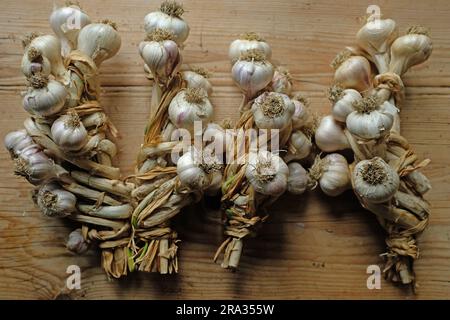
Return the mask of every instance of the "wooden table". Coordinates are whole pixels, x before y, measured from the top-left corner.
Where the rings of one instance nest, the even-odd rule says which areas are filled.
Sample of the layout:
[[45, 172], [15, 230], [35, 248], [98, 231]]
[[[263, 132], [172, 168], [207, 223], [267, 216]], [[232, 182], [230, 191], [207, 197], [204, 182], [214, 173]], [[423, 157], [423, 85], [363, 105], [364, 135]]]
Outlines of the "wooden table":
[[[230, 273], [212, 262], [213, 254], [222, 240], [219, 211], [202, 204], [184, 210], [177, 220], [176, 225], [181, 238], [180, 273], [174, 276], [136, 273], [120, 281], [109, 281], [101, 269], [99, 253], [92, 249], [86, 256], [71, 255], [64, 247], [65, 238], [73, 226], [63, 220], [43, 218], [30, 199], [31, 185], [12, 174], [12, 164], [4, 148], [0, 148], [0, 297], [7, 298], [163, 299], [195, 298], [204, 299], [248, 299], [273, 298], [277, 299], [344, 298], [384, 299], [450, 298], [450, 104], [450, 3], [446, 1], [377, 1], [385, 17], [396, 19], [402, 33], [412, 24], [423, 24], [431, 29], [434, 50], [431, 59], [425, 64], [410, 71], [405, 77], [407, 99], [401, 116], [403, 133], [414, 146], [419, 156], [433, 161], [424, 171], [432, 179], [433, 189], [427, 196], [433, 207], [430, 226], [420, 239], [421, 258], [415, 265], [420, 285], [418, 296], [383, 281], [381, 290], [368, 290], [366, 286], [368, 264], [382, 264], [378, 255], [385, 250], [383, 231], [371, 214], [361, 209], [351, 191], [333, 200], [316, 191], [300, 197], [283, 196], [271, 211], [271, 217], [257, 237], [246, 242], [245, 252], [238, 272]], [[185, 0], [185, 17], [192, 29], [184, 51], [186, 63], [209, 68], [213, 73], [215, 117], [237, 119], [240, 94], [230, 79], [227, 51], [230, 41], [243, 32], [255, 31], [263, 35], [272, 46], [275, 61], [289, 68], [296, 82], [295, 87], [309, 97], [315, 110], [323, 114], [329, 112], [331, 106], [323, 94], [332, 81], [331, 59], [345, 46], [353, 44], [360, 21], [371, 1], [257, 1]], [[136, 48], [143, 37], [143, 16], [158, 6], [154, 1], [82, 1], [83, 7], [94, 21], [109, 18], [117, 22], [123, 41], [120, 53], [101, 67], [102, 101], [122, 135], [118, 163], [126, 174], [131, 173], [142, 136], [149, 105], [150, 87], [143, 74], [143, 63]], [[20, 127], [27, 114], [22, 110], [20, 93], [25, 87], [25, 80], [20, 71], [22, 52], [20, 37], [29, 30], [50, 33], [48, 18], [54, 1], [3, 0], [0, 12], [0, 87], [1, 101], [0, 136]], [[66, 268], [73, 264], [80, 265], [82, 272], [81, 290], [66, 291]]]

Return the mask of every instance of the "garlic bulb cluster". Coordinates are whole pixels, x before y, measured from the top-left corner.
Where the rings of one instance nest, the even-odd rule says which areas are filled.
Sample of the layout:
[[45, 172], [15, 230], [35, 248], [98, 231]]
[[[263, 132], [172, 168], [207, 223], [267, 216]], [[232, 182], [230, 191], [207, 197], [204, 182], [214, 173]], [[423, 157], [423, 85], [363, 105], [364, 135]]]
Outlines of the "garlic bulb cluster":
[[249, 154], [248, 161], [246, 168], [245, 175], [249, 182], [254, 188], [256, 192], [266, 195], [274, 196], [278, 196], [285, 192], [287, 188], [287, 181], [289, 174], [289, 169], [285, 162], [277, 155], [267, 151], [261, 151], [257, 152], [253, 152]]
[[61, 116], [52, 123], [51, 130], [52, 137], [56, 144], [64, 150], [71, 151], [76, 151], [81, 149], [87, 142], [88, 135], [87, 131], [76, 112], [73, 111]]
[[81, 254], [85, 252], [89, 249], [89, 244], [84, 237], [80, 228], [78, 228], [71, 232], [68, 237], [66, 244], [66, 247], [68, 250], [77, 254]]
[[208, 79], [209, 75], [205, 70], [201, 69], [196, 69], [195, 71], [193, 70], [189, 70], [181, 72], [183, 78], [186, 82], [187, 88], [196, 88], [203, 89], [209, 96], [213, 93], [213, 88], [211, 84]]
[[34, 115], [43, 116], [49, 116], [54, 115], [61, 111], [65, 105], [67, 94], [68, 94], [66, 88], [59, 81], [51, 80], [39, 73], [29, 77], [30, 86], [23, 99], [23, 105], [25, 110]]
[[211, 120], [213, 113], [213, 107], [208, 98], [206, 93], [203, 89], [195, 88], [189, 88], [182, 90], [174, 97], [170, 103], [168, 110], [170, 121], [178, 128], [183, 128], [193, 132], [194, 130], [194, 125], [196, 121], [200, 121], [203, 125], [207, 123]]
[[335, 120], [345, 123], [348, 115], [355, 110], [352, 104], [362, 99], [361, 94], [357, 91], [353, 89], [344, 89], [336, 85], [333, 85], [328, 92], [328, 96], [329, 100], [333, 103], [332, 110], [332, 114]]
[[296, 162], [290, 162], [288, 165], [289, 173], [287, 181], [287, 191], [292, 194], [298, 195], [303, 194], [306, 190], [308, 186], [308, 172], [304, 169], [302, 165]]
[[230, 44], [229, 51], [229, 59], [233, 65], [240, 57], [244, 53], [249, 50], [257, 50], [262, 52], [266, 58], [266, 59], [270, 60], [271, 58], [272, 52], [271, 48], [267, 42], [261, 37], [257, 34], [253, 32], [249, 32], [240, 36], [240, 38], [235, 40]]
[[43, 184], [40, 188], [37, 194], [36, 199], [37, 204], [41, 211], [45, 216], [52, 217], [62, 217], [67, 216], [76, 211], [76, 197], [71, 193], [60, 188], [56, 183], [50, 182], [52, 183]]
[[335, 83], [340, 85], [343, 89], [354, 89], [362, 93], [367, 91], [372, 88], [372, 76], [370, 63], [365, 57], [352, 55], [350, 51], [344, 51], [336, 57], [332, 63], [333, 68], [335, 69], [334, 80]]
[[376, 157], [369, 160], [364, 160], [357, 163], [353, 171], [354, 191], [363, 199], [371, 203], [380, 203], [388, 201], [392, 198], [397, 191], [399, 187], [400, 180], [397, 172], [382, 159], [380, 157]]
[[231, 71], [232, 77], [237, 86], [240, 88], [248, 99], [253, 98], [258, 92], [266, 87], [272, 80], [274, 72], [274, 66], [267, 60], [263, 51], [256, 49], [251, 49], [242, 53], [234, 64]]
[[264, 92], [255, 99], [251, 107], [251, 108], [256, 126], [260, 129], [282, 129], [287, 127], [291, 123], [292, 117], [295, 111], [295, 105], [287, 95], [281, 93], [271, 92]]
[[318, 127], [315, 133], [315, 142], [320, 149], [321, 150], [327, 152], [334, 152], [350, 148], [349, 144], [342, 125], [336, 121], [332, 115], [327, 115], [322, 118]]
[[146, 15], [144, 19], [144, 28], [146, 33], [150, 33], [157, 29], [162, 29], [170, 31], [174, 36], [174, 40], [177, 44], [181, 46], [185, 41], [188, 37], [190, 29], [188, 25], [181, 17], [184, 12], [183, 6], [179, 4], [174, 1], [164, 1], [161, 5], [159, 11], [152, 12]]
[[292, 91], [292, 77], [287, 69], [282, 67], [277, 67], [274, 72], [274, 74], [271, 82], [269, 86], [270, 86], [271, 91], [285, 94], [289, 95]]

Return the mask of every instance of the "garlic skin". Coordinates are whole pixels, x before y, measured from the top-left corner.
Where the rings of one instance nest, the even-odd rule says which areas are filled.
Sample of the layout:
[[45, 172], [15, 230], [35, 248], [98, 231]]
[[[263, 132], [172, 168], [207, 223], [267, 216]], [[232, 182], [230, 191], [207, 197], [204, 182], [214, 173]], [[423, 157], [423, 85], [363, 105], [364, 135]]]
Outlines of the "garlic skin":
[[232, 77], [237, 86], [242, 90], [248, 99], [250, 99], [254, 97], [256, 93], [265, 88], [272, 80], [274, 72], [274, 68], [272, 64], [267, 61], [262, 51], [249, 50], [243, 53], [233, 66], [231, 71]]
[[213, 113], [213, 107], [207, 97], [206, 92], [201, 89], [195, 88], [189, 88], [179, 91], [171, 102], [168, 109], [169, 117], [170, 121], [178, 128], [183, 128], [193, 132], [194, 130], [194, 121], [201, 121], [203, 125], [211, 120]]
[[367, 19], [367, 23], [359, 30], [356, 36], [358, 45], [366, 52], [370, 55], [378, 70], [378, 73], [384, 73], [388, 71], [389, 63], [389, 50], [391, 43], [398, 37], [398, 32], [395, 21], [391, 19], [381, 19], [374, 14]]
[[71, 193], [67, 191], [60, 188], [57, 184], [53, 183], [48, 183], [41, 186], [38, 192], [37, 197], [37, 204], [41, 211], [45, 216], [52, 217], [65, 217], [76, 211], [76, 197]]
[[288, 154], [286, 156], [291, 160], [300, 160], [305, 158], [311, 153], [312, 147], [312, 143], [310, 139], [301, 131], [297, 130], [292, 133], [289, 142]]
[[260, 129], [285, 129], [291, 122], [292, 117], [295, 111], [295, 105], [287, 95], [281, 93], [271, 92], [264, 92], [255, 99], [251, 107], [251, 108], [256, 126]]
[[299, 195], [304, 193], [307, 187], [308, 181], [308, 176], [307, 172], [302, 165], [296, 162], [292, 162], [288, 164], [289, 174], [287, 181], [287, 191], [292, 194]]
[[363, 160], [357, 163], [353, 172], [354, 191], [363, 199], [371, 203], [382, 203], [391, 199], [398, 190], [400, 181], [399, 177], [396, 171], [392, 168], [380, 157], [376, 157], [369, 160]]
[[26, 148], [32, 145], [34, 145], [34, 141], [32, 139], [28, 134], [25, 129], [10, 132], [5, 136], [4, 140], [4, 144], [6, 148], [10, 153], [12, 155], [18, 156]]
[[174, 2], [167, 1], [162, 3], [159, 11], [152, 12], [146, 15], [144, 19], [144, 28], [146, 33], [150, 33], [156, 29], [165, 29], [170, 31], [175, 36], [174, 40], [177, 44], [181, 46], [185, 42], [188, 37], [190, 29], [188, 25], [181, 17], [184, 12], [182, 6]]
[[281, 93], [288, 95], [290, 95], [292, 91], [292, 78], [288, 70], [282, 67], [277, 67], [274, 72], [274, 74], [271, 82], [269, 85], [271, 91]]
[[68, 239], [66, 243], [66, 247], [68, 250], [77, 254], [81, 254], [85, 252], [89, 249], [89, 243], [83, 238], [82, 230], [79, 228], [73, 231], [69, 234]]
[[35, 49], [30, 49], [32, 50], [27, 50], [23, 56], [21, 64], [21, 68], [22, 72], [27, 78], [39, 73], [45, 76], [49, 76], [52, 70], [50, 62], [46, 57], [43, 57], [39, 51]]
[[78, 34], [77, 45], [77, 49], [91, 58], [99, 68], [101, 63], [117, 54], [121, 46], [121, 38], [118, 32], [117, 32], [113, 23], [108, 22], [106, 23], [99, 23], [89, 24], [83, 27]]
[[75, 151], [79, 150], [86, 144], [88, 140], [88, 136], [87, 131], [78, 116], [75, 112], [70, 112], [69, 114], [63, 115], [54, 121], [51, 127], [51, 131], [52, 137], [56, 144], [64, 150], [71, 151]]
[[87, 25], [91, 23], [89, 16], [82, 11], [78, 6], [74, 5], [67, 6], [54, 9], [50, 17], [50, 25], [55, 34], [57, 35], [61, 42], [62, 54], [63, 56], [67, 56], [70, 52], [72, 50], [77, 47], [77, 39], [80, 29]]
[[140, 43], [139, 48], [140, 54], [143, 59], [155, 77], [159, 77], [165, 79], [170, 77], [177, 73], [182, 63], [182, 58], [177, 45], [174, 41], [170, 40], [158, 41], [144, 41]]
[[[47, 84], [45, 78], [42, 83], [35, 84], [35, 87], [30, 87], [24, 97], [23, 102], [24, 109], [31, 114], [41, 116], [50, 116], [60, 112], [63, 108], [66, 100], [67, 94], [66, 88], [59, 82], [55, 80], [49, 80]], [[31, 81], [35, 81], [33, 79], [39, 76], [33, 76]]]
[[391, 59], [389, 67], [389, 71], [397, 74], [401, 76], [412, 66], [422, 63], [428, 59], [432, 52], [432, 41], [424, 27], [411, 27], [407, 34], [398, 38], [392, 43], [391, 50]]
[[347, 160], [342, 155], [335, 153], [326, 155], [322, 160], [318, 155], [313, 165], [309, 171], [310, 178], [314, 181], [318, 181], [321, 190], [328, 196], [335, 196], [339, 195], [351, 187], [349, 166]]
[[274, 196], [278, 196], [285, 192], [287, 188], [287, 181], [289, 173], [289, 169], [285, 162], [278, 156], [267, 151], [261, 151], [257, 152], [250, 152], [248, 162], [245, 173], [246, 177], [254, 188], [256, 192], [266, 195]]
[[193, 71], [184, 71], [181, 73], [183, 78], [186, 82], [188, 88], [200, 88], [204, 90], [208, 95], [209, 96], [213, 93], [213, 88], [211, 84], [205, 76]]
[[36, 185], [48, 180], [55, 176], [55, 169], [54, 162], [49, 158], [41, 151], [37, 145], [33, 144], [29, 146], [24, 148], [17, 157], [14, 161], [15, 165], [14, 173], [21, 176], [25, 177], [30, 183]]
[[372, 80], [371, 67], [369, 61], [365, 58], [361, 56], [350, 56], [350, 53], [344, 52], [339, 55], [335, 59], [332, 64], [335, 67], [334, 82], [339, 85], [345, 89], [354, 89], [360, 92], [365, 92], [372, 87]]
[[315, 133], [315, 142], [318, 147], [323, 151], [328, 152], [333, 152], [350, 148], [348, 141], [345, 135], [343, 127], [336, 121], [332, 115], [328, 115], [323, 117]]
[[295, 97], [291, 100], [294, 104], [294, 113], [292, 117], [292, 121], [293, 129], [298, 129], [304, 126], [310, 118], [310, 114], [309, 114], [306, 101], [303, 99], [296, 99]]
[[334, 87], [330, 90], [329, 99], [333, 102], [332, 113], [335, 120], [345, 123], [347, 117], [351, 112], [355, 111], [353, 104], [354, 103], [361, 100], [362, 98], [361, 94], [357, 91], [353, 89], [343, 89]]
[[258, 35], [254, 33], [249, 33], [242, 35], [240, 39], [236, 39], [230, 44], [229, 51], [229, 58], [232, 64], [236, 62], [243, 53], [249, 50], [255, 49], [263, 52], [266, 58], [269, 60], [271, 59], [272, 52], [271, 48], [267, 42], [262, 38]]

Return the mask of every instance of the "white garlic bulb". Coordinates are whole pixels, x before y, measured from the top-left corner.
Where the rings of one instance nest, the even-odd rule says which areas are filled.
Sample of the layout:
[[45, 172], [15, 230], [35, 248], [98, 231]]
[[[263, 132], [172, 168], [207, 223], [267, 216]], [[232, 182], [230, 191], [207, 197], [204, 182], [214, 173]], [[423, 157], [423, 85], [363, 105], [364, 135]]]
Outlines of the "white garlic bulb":
[[312, 148], [312, 144], [311, 139], [307, 136], [301, 131], [297, 130], [292, 133], [288, 145], [288, 152], [286, 156], [291, 160], [300, 160], [306, 158], [311, 152]]
[[335, 69], [334, 82], [345, 89], [354, 89], [360, 92], [365, 92], [372, 87], [372, 80], [371, 67], [369, 61], [365, 58], [361, 56], [352, 56], [349, 51], [344, 51], [336, 57], [332, 63], [332, 65]]
[[339, 195], [351, 187], [349, 166], [347, 160], [341, 155], [336, 153], [332, 153], [321, 159], [318, 155], [313, 165], [309, 171], [309, 175], [312, 180], [318, 182], [321, 189], [324, 193], [330, 196], [335, 196]]
[[288, 70], [282, 67], [277, 67], [274, 72], [274, 74], [271, 82], [269, 86], [270, 86], [271, 91], [275, 92], [282, 93], [289, 95], [291, 93], [292, 89], [292, 78]]
[[236, 62], [244, 52], [249, 50], [254, 49], [262, 51], [267, 59], [270, 60], [272, 53], [271, 47], [268, 44], [264, 39], [255, 33], [251, 32], [242, 35], [239, 39], [234, 40], [230, 45], [229, 50], [229, 58], [232, 63]]
[[9, 152], [13, 155], [17, 156], [21, 154], [21, 153], [25, 148], [30, 146], [34, 144], [33, 140], [32, 139], [28, 134], [25, 129], [21, 129], [23, 130], [14, 131], [10, 132], [5, 136], [4, 141], [5, 146]]
[[79, 150], [86, 144], [88, 140], [88, 136], [87, 132], [78, 115], [74, 112], [69, 112], [68, 114], [60, 116], [59, 118], [54, 121], [51, 127], [51, 131], [52, 137], [56, 144], [64, 150], [71, 151], [75, 151]]
[[188, 37], [190, 30], [188, 24], [180, 17], [184, 12], [182, 6], [174, 1], [166, 1], [161, 4], [160, 11], [151, 12], [145, 16], [144, 21], [144, 28], [146, 33], [150, 33], [156, 29], [165, 29], [170, 31], [174, 36], [174, 40], [178, 45], [182, 45]]
[[77, 254], [81, 254], [85, 252], [89, 249], [89, 243], [85, 240], [81, 229], [79, 228], [73, 231], [69, 234], [68, 239], [66, 243], [66, 247], [68, 250]]
[[378, 139], [388, 134], [393, 125], [393, 115], [387, 112], [383, 109], [379, 107], [379, 103], [375, 97], [369, 96], [353, 104], [355, 111], [349, 114], [346, 121], [348, 131], [358, 138], [369, 140], [374, 139]]
[[248, 157], [249, 157], [245, 173], [246, 177], [257, 192], [265, 195], [278, 196], [285, 192], [287, 188], [287, 181], [289, 173], [288, 165], [278, 156], [267, 151], [260, 151], [258, 152], [251, 152]]
[[332, 113], [335, 120], [345, 123], [347, 117], [351, 112], [355, 111], [353, 105], [356, 101], [360, 101], [362, 98], [361, 94], [357, 91], [353, 89], [343, 89], [337, 86], [333, 86], [328, 93], [328, 97], [331, 102], [333, 102]]
[[380, 157], [376, 157], [369, 160], [363, 160], [357, 163], [354, 169], [353, 174], [354, 190], [363, 199], [371, 203], [380, 203], [385, 202], [391, 199], [397, 191], [399, 186], [400, 180], [396, 171], [392, 168]]
[[302, 165], [296, 162], [292, 162], [288, 164], [289, 174], [287, 182], [287, 191], [292, 194], [299, 195], [305, 192], [308, 184], [308, 176], [307, 172]]
[[400, 119], [399, 115], [400, 111], [396, 106], [389, 101], [385, 101], [380, 105], [380, 109], [381, 109], [390, 114], [393, 116], [393, 124], [391, 130], [392, 131], [396, 131], [394, 132], [400, 133]]
[[294, 104], [295, 109], [292, 118], [293, 129], [298, 129], [302, 127], [310, 120], [311, 116], [309, 112], [307, 107], [308, 103], [306, 99], [302, 97], [297, 95], [291, 100]]
[[183, 79], [185, 80], [188, 88], [200, 88], [204, 90], [208, 95], [209, 96], [213, 93], [213, 88], [211, 84], [208, 80], [206, 74], [201, 74], [197, 72], [191, 71], [183, 71], [182, 74]]
[[78, 35], [77, 43], [77, 49], [91, 58], [95, 63], [99, 67], [102, 62], [114, 56], [119, 51], [121, 44], [121, 38], [119, 34], [116, 30], [115, 24], [109, 21], [105, 21], [101, 23], [88, 24], [81, 29]]
[[255, 99], [251, 107], [252, 112], [256, 126], [260, 129], [284, 129], [291, 123], [292, 117], [295, 111], [295, 106], [291, 99], [285, 94], [273, 92], [264, 92]]
[[183, 128], [193, 132], [194, 130], [194, 125], [196, 121], [200, 121], [203, 125], [211, 120], [213, 113], [213, 108], [204, 90], [196, 88], [186, 88], [188, 89], [181, 90], [172, 100], [168, 108], [169, 118], [177, 128]]
[[60, 112], [63, 108], [66, 100], [67, 94], [66, 88], [59, 81], [53, 80], [48, 80], [48, 78], [44, 77], [39, 74], [35, 74], [29, 80], [31, 85], [24, 97], [23, 102], [24, 109], [31, 114], [42, 116], [50, 116]]
[[51, 66], [50, 62], [47, 58], [42, 56], [41, 52], [35, 48], [29, 48], [24, 54], [22, 59], [21, 68], [23, 73], [27, 78], [32, 76], [32, 75], [40, 73], [44, 76], [49, 76], [51, 73]]
[[333, 152], [350, 148], [350, 146], [344, 132], [342, 125], [337, 122], [332, 115], [328, 115], [323, 117], [315, 133], [315, 142], [318, 147], [323, 151], [328, 152]]
[[80, 29], [87, 25], [91, 23], [89, 16], [82, 11], [77, 5], [70, 5], [54, 9], [50, 17], [50, 25], [55, 34], [61, 39], [62, 55], [65, 56], [72, 50], [77, 47], [77, 39]]
[[50, 159], [41, 151], [37, 145], [33, 144], [29, 146], [24, 148], [20, 153], [14, 160], [14, 166], [15, 164], [14, 173], [24, 177], [31, 183], [36, 185], [41, 183], [54, 177], [55, 175], [55, 167], [54, 162]]
[[232, 67], [232, 77], [234, 81], [249, 99], [254, 97], [258, 92], [266, 87], [271, 81], [273, 77], [274, 71], [273, 65], [267, 61], [263, 51], [253, 50], [253, 49], [244, 52]]
[[48, 183], [41, 186], [38, 192], [37, 197], [37, 204], [41, 211], [45, 216], [52, 217], [63, 217], [67, 216], [76, 211], [76, 197], [71, 193], [60, 188], [57, 184], [53, 183]]

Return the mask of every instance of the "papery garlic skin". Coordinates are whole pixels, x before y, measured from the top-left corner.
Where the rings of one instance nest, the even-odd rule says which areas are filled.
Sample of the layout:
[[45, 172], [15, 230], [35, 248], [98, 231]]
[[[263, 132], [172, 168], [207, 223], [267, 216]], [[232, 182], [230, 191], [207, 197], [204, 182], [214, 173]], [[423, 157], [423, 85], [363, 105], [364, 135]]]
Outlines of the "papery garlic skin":
[[186, 82], [188, 88], [200, 88], [206, 91], [209, 97], [213, 93], [213, 88], [211, 84], [206, 77], [196, 72], [192, 71], [188, 70], [190, 71], [184, 71], [181, 73], [183, 78]]
[[310, 115], [307, 108], [306, 103], [305, 101], [301, 101], [297, 99], [294, 98], [291, 100], [294, 104], [294, 113], [292, 117], [292, 121], [293, 129], [298, 129], [304, 126], [310, 118]]
[[292, 194], [299, 195], [304, 193], [307, 187], [308, 183], [308, 176], [307, 172], [302, 165], [296, 162], [292, 162], [288, 164], [289, 173], [287, 181], [287, 191]]
[[262, 51], [265, 55], [266, 59], [271, 60], [272, 51], [270, 45], [260, 37], [253, 33], [249, 33], [242, 36], [242, 39], [237, 39], [233, 41], [230, 45], [229, 50], [229, 58], [232, 63], [234, 63], [239, 59], [240, 55], [246, 51], [254, 49]]
[[319, 180], [319, 185], [322, 191], [329, 196], [337, 196], [341, 194], [345, 191], [351, 187], [350, 179], [350, 175], [349, 166], [347, 160], [341, 155], [336, 153], [332, 153], [324, 157], [321, 161], [322, 170]]
[[294, 131], [291, 135], [289, 142], [289, 147], [287, 156], [291, 159], [300, 160], [305, 158], [311, 153], [312, 147], [312, 143], [310, 138], [306, 136], [303, 132], [298, 130], [299, 131]]
[[32, 145], [34, 145], [34, 141], [32, 139], [28, 134], [25, 129], [10, 132], [5, 136], [4, 140], [4, 144], [6, 148], [11, 154], [16, 156], [20, 155], [23, 150], [28, 147]]
[[334, 103], [332, 109], [332, 114], [335, 120], [345, 123], [347, 117], [351, 112], [355, 111], [353, 104], [354, 103], [361, 100], [362, 98], [361, 94], [357, 91], [353, 89], [346, 89], [341, 92], [339, 97], [335, 97], [338, 99]]
[[67, 191], [60, 188], [57, 184], [53, 183], [48, 183], [41, 186], [38, 192], [37, 197], [37, 204], [41, 211], [45, 216], [52, 217], [63, 217], [67, 216], [76, 211], [76, 197], [71, 193]]
[[68, 250], [77, 254], [81, 254], [85, 252], [89, 249], [89, 244], [84, 238], [82, 232], [82, 230], [78, 228], [73, 231], [69, 234], [68, 239], [66, 243], [66, 247]]
[[63, 108], [66, 100], [67, 94], [66, 88], [59, 82], [55, 80], [49, 80], [45, 86], [41, 88], [34, 88], [30, 87], [24, 97], [23, 102], [24, 109], [31, 114], [41, 116], [50, 116], [60, 112]]
[[[159, 11], [152, 12], [146, 15], [144, 19], [144, 28], [146, 33], [150, 33], [156, 29], [165, 29], [171, 31], [174, 35], [174, 40], [178, 45], [182, 45], [188, 37], [190, 29], [188, 25], [181, 17], [183, 11], [181, 6], [175, 3], [166, 2], [168, 4], [165, 8], [163, 3]], [[178, 6], [178, 8], [169, 8], [170, 5], [174, 6]]]
[[347, 127], [348, 131], [354, 135], [358, 138], [369, 140], [374, 139], [378, 139], [388, 134], [392, 127], [394, 122], [393, 116], [389, 113], [381, 109], [377, 109], [368, 113], [364, 113], [355, 111], [348, 115], [346, 122]]
[[51, 127], [51, 131], [52, 137], [56, 144], [65, 150], [70, 151], [75, 151], [79, 150], [86, 144], [88, 140], [88, 136], [87, 131], [76, 113], [70, 113], [62, 116], [55, 120]]
[[291, 99], [285, 94], [273, 92], [264, 92], [255, 99], [251, 107], [252, 112], [256, 126], [260, 129], [284, 129], [291, 123], [292, 117], [295, 111], [295, 106]]
[[363, 199], [371, 203], [380, 203], [385, 202], [391, 199], [397, 191], [399, 187], [400, 181], [399, 177], [396, 171], [392, 168], [380, 157], [376, 157], [369, 160], [363, 160], [357, 163], [353, 171], [353, 180], [355, 192]]
[[248, 157], [248, 162], [245, 173], [246, 177], [257, 192], [265, 195], [278, 196], [285, 192], [287, 188], [287, 181], [289, 173], [289, 169], [285, 162], [278, 156], [267, 151], [260, 151], [258, 152], [251, 152]]
[[18, 155], [16, 159], [14, 159], [15, 164], [15, 168], [14, 170], [15, 174], [25, 177], [29, 182], [35, 185], [39, 184], [52, 178], [55, 176], [55, 166], [53, 161], [49, 158], [41, 151], [37, 145], [33, 144], [24, 148]]
[[48, 59], [40, 54], [41, 52], [29, 53], [33, 51], [27, 50], [23, 56], [21, 65], [21, 69], [23, 73], [26, 77], [30, 77], [35, 74], [39, 73], [45, 76], [49, 76], [52, 70], [51, 65]]
[[140, 43], [139, 48], [141, 56], [151, 71], [154, 76], [160, 77], [165, 79], [175, 74], [179, 69], [181, 65], [182, 61], [182, 57], [180, 53], [177, 45], [174, 41], [170, 40], [165, 40], [160, 42], [154, 41], [144, 41]]
[[350, 56], [342, 62], [338, 63], [334, 76], [334, 82], [338, 84], [345, 89], [354, 89], [360, 92], [365, 92], [372, 87], [372, 80], [371, 67], [369, 61], [365, 58], [361, 56]]
[[213, 113], [213, 108], [206, 94], [203, 90], [195, 88], [188, 88], [177, 93], [177, 94], [172, 100], [168, 108], [169, 118], [177, 128], [183, 128], [193, 132], [195, 121], [201, 121], [203, 125], [211, 120]]
[[315, 142], [318, 147], [323, 151], [328, 152], [333, 152], [350, 148], [347, 138], [345, 135], [343, 127], [336, 121], [332, 115], [328, 115], [323, 117], [315, 133]]
[[91, 58], [99, 68], [101, 63], [117, 54], [121, 46], [121, 38], [114, 25], [110, 23], [93, 23], [85, 26], [79, 31], [77, 42], [77, 49]]
[[77, 39], [80, 29], [87, 25], [91, 23], [89, 16], [82, 11], [78, 6], [74, 5], [67, 6], [54, 9], [50, 17], [50, 25], [55, 34], [58, 36], [61, 41], [62, 55], [67, 56], [69, 52], [77, 47]]
[[290, 73], [286, 69], [281, 67], [277, 67], [274, 72], [274, 74], [271, 83], [269, 84], [271, 91], [281, 93], [287, 94], [287, 95], [291, 94], [292, 90], [292, 79]]

